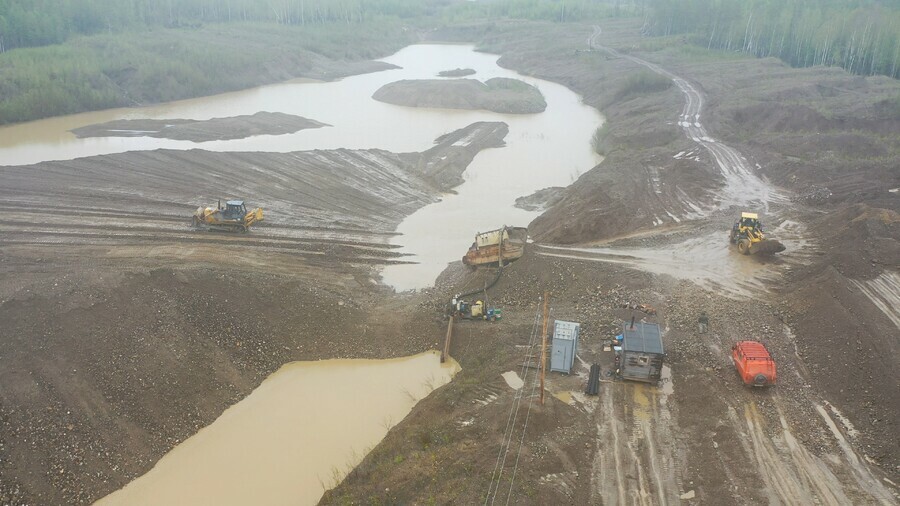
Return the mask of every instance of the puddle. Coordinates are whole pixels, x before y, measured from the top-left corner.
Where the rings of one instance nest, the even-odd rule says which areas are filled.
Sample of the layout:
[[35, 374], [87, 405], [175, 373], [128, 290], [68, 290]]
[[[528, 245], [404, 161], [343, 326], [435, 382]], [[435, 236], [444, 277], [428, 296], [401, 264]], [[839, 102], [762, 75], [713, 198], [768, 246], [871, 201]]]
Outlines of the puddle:
[[577, 248], [540, 245], [540, 255], [621, 264], [652, 273], [669, 275], [677, 279], [689, 280], [708, 290], [721, 291], [726, 295], [737, 296], [746, 296], [765, 291], [767, 282], [776, 280], [780, 274], [778, 265], [779, 259], [768, 260], [751, 256], [740, 255], [730, 246], [724, 233], [716, 232], [702, 236], [690, 238], [681, 243], [660, 248]]
[[521, 389], [524, 384], [524, 382], [515, 371], [509, 371], [502, 374], [502, 376], [510, 388], [517, 390]]
[[404, 418], [416, 403], [436, 388], [448, 383], [460, 367], [454, 362], [441, 365], [438, 351], [390, 360], [333, 360], [287, 364], [269, 377], [245, 399], [225, 411], [216, 421], [176, 447], [161, 459], [151, 471], [95, 504], [104, 505], [214, 504], [219, 505], [275, 504], [316, 504], [326, 488], [334, 486], [382, 439], [390, 428]]
[[574, 405], [574, 400], [572, 394], [572, 392], [568, 391], [562, 391], [553, 394], [553, 396], [566, 404], [570, 405]]
[[633, 402], [632, 407], [634, 417], [639, 420], [646, 421], [650, 420], [652, 418], [651, 409], [652, 411], [649, 390], [651, 385], [640, 383], [636, 383], [632, 385]]

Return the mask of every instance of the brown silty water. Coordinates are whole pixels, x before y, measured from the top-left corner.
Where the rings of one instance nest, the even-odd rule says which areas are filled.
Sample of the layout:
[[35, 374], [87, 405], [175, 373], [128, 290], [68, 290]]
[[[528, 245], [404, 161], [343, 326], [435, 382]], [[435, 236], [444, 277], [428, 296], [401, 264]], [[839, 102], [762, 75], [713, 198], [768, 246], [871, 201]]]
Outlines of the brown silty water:
[[189, 504], [193, 505], [316, 504], [325, 490], [337, 484], [384, 436], [391, 427], [403, 419], [417, 402], [452, 379], [460, 367], [453, 360], [441, 365], [438, 351], [409, 357], [387, 360], [330, 360], [287, 364], [269, 377], [245, 399], [225, 411], [216, 421], [173, 449], [159, 461], [153, 469], [127, 486], [95, 503], [101, 505], [138, 505]]
[[748, 297], [768, 290], [770, 285], [778, 280], [785, 271], [804, 263], [814, 248], [805, 237], [805, 229], [800, 223], [785, 221], [773, 229], [774, 235], [786, 244], [787, 252], [774, 256], [761, 255], [749, 256], [740, 255], [727, 239], [727, 231], [715, 232], [688, 238], [678, 243], [664, 246], [643, 248], [605, 247], [571, 247], [540, 245], [538, 254], [552, 257], [619, 264], [630, 268], [690, 281], [704, 288], [734, 298]]

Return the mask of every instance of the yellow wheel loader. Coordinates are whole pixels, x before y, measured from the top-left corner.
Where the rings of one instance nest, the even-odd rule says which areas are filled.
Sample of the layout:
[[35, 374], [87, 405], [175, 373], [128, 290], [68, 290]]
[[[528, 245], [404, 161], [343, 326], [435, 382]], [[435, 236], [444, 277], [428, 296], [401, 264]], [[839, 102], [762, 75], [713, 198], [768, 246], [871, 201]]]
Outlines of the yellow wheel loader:
[[742, 212], [740, 218], [733, 226], [730, 233], [729, 238], [731, 244], [735, 245], [740, 253], [745, 255], [758, 254], [771, 254], [781, 252], [787, 248], [780, 242], [773, 239], [767, 239], [763, 232], [762, 225], [756, 213]]
[[263, 210], [259, 208], [248, 211], [242, 200], [227, 201], [223, 208], [220, 201], [216, 207], [201, 207], [193, 214], [192, 225], [197, 228], [212, 229], [241, 232], [248, 232], [251, 226], [263, 220]]

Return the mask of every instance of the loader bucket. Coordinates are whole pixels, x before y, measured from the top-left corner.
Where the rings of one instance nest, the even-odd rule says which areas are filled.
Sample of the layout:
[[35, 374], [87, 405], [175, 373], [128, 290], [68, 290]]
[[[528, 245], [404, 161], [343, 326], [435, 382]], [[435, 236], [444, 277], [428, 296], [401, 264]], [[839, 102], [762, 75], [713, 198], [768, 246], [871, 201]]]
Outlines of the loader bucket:
[[766, 239], [759, 242], [752, 244], [750, 252], [752, 254], [772, 254], [784, 251], [787, 248], [780, 242], [773, 239]]

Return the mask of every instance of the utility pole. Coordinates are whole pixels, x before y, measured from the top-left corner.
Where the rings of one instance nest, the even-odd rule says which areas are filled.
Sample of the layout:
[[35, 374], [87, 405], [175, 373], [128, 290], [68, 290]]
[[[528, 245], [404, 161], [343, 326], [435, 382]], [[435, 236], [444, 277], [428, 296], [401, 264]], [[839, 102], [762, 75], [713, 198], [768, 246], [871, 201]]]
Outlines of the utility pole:
[[449, 355], [453, 330], [454, 318], [452, 314], [449, 319], [448, 327], [443, 350], [440, 357], [440, 362], [444, 363]]
[[546, 361], [547, 339], [549, 308], [549, 300], [550, 292], [546, 290], [544, 293], [542, 336], [541, 360], [540, 373], [540, 401], [542, 406], [544, 403], [545, 377]]

